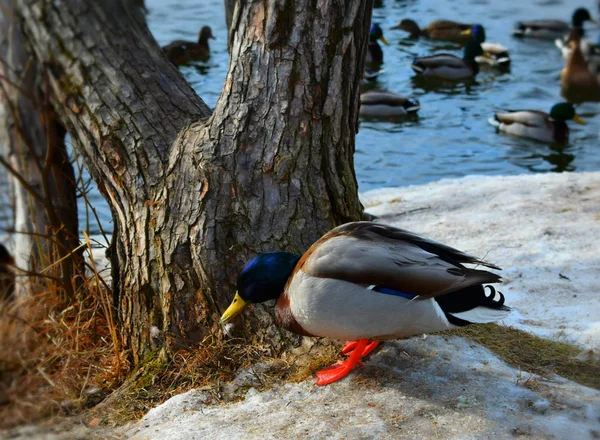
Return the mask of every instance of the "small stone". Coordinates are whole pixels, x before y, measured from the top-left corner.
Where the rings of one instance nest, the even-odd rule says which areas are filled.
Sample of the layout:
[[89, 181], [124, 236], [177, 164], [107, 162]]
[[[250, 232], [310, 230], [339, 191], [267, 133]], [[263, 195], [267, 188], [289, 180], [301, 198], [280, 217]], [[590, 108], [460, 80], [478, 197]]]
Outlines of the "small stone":
[[547, 400], [541, 399], [536, 401], [531, 404], [531, 408], [536, 412], [540, 414], [545, 414], [550, 407], [550, 403]]

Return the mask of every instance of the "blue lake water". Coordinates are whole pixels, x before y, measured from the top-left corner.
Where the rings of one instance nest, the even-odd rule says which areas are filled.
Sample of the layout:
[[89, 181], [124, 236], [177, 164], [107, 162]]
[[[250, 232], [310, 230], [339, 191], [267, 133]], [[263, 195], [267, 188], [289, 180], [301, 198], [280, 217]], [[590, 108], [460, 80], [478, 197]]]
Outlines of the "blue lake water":
[[[573, 10], [579, 6], [588, 7], [593, 16], [598, 17], [597, 4], [591, 0], [578, 2], [546, 0], [530, 2], [511, 0], [502, 2], [487, 0], [377, 0], [373, 21], [380, 24], [390, 45], [384, 46], [385, 70], [376, 83], [378, 89], [417, 96], [422, 106], [417, 120], [394, 122], [362, 121], [356, 141], [355, 165], [360, 191], [387, 186], [402, 186], [473, 174], [493, 175], [550, 172], [565, 170], [578, 171], [600, 170], [600, 147], [598, 143], [600, 119], [600, 107], [596, 104], [584, 104], [577, 111], [588, 123], [584, 126], [571, 124], [571, 142], [562, 148], [497, 134], [487, 121], [495, 109], [527, 108], [548, 111], [553, 104], [560, 101], [560, 72], [565, 62], [552, 42], [523, 41], [510, 37], [510, 30], [517, 19], [561, 18], [569, 21]], [[438, 42], [407, 40], [405, 32], [389, 29], [403, 18], [412, 18], [423, 26], [435, 19], [444, 18], [485, 25], [488, 41], [499, 42], [509, 48], [512, 60], [511, 72], [504, 73], [484, 67], [474, 83], [427, 90], [415, 85], [409, 63], [415, 55], [424, 55], [439, 51], [462, 54], [461, 48]], [[208, 62], [182, 67], [183, 74], [209, 106], [215, 106], [227, 72], [228, 60], [223, 4], [222, 0], [147, 0], [149, 26], [159, 44], [164, 45], [175, 39], [195, 40], [202, 25], [210, 25], [217, 40], [211, 40], [212, 56]], [[111, 230], [109, 210], [99, 194], [94, 190], [91, 196], [107, 229]], [[587, 23], [588, 37], [597, 39], [600, 29]], [[0, 225], [7, 220], [6, 209], [0, 209]]]

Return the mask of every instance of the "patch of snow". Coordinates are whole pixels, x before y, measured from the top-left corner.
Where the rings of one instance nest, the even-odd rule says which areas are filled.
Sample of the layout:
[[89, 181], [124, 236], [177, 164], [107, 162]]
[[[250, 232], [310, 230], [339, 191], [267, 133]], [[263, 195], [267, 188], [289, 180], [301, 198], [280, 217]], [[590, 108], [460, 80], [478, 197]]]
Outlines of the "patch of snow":
[[[566, 438], [588, 439], [600, 437], [600, 392], [579, 385], [557, 376], [545, 379], [510, 368], [481, 345], [456, 337], [433, 336], [385, 343], [382, 349], [347, 378], [328, 387], [316, 387], [311, 379], [299, 384], [275, 384], [272, 389], [260, 393], [251, 387], [243, 401], [223, 406], [199, 406], [193, 411], [179, 408], [178, 401], [170, 400], [163, 405], [166, 416], [159, 420], [151, 412], [138, 424], [123, 428], [122, 434], [135, 439], [274, 439], [278, 438], [413, 439], [511, 439], [518, 435], [528, 439]], [[597, 290], [600, 277], [600, 254], [597, 247], [600, 234], [600, 173], [530, 175], [513, 177], [486, 177], [474, 176], [415, 187], [373, 190], [360, 196], [367, 212], [379, 216], [379, 221], [415, 231], [486, 259], [503, 267], [505, 302], [515, 309], [506, 323], [545, 337], [562, 337], [586, 347], [586, 356], [594, 356], [600, 346], [600, 300]]]
[[600, 172], [509, 176], [471, 176], [454, 180], [444, 180], [427, 185], [373, 190], [360, 196], [367, 212], [379, 216], [378, 221], [414, 231], [485, 259], [503, 268], [504, 284], [498, 286], [506, 296], [506, 304], [515, 310], [504, 323], [549, 338], [565, 337], [568, 341], [600, 352], [600, 190]]
[[[130, 439], [278, 439], [282, 438], [407, 439], [511, 439], [518, 434], [530, 439], [567, 438], [592, 439], [600, 417], [600, 392], [564, 380], [551, 381], [521, 372], [506, 365], [482, 346], [458, 337], [430, 336], [425, 340], [418, 338], [384, 344], [382, 349], [344, 380], [326, 387], [315, 387], [313, 379], [297, 384], [275, 384], [272, 389], [262, 392], [250, 389], [243, 401], [222, 406], [203, 404], [204, 396], [193, 391], [173, 398], [148, 413], [139, 423], [121, 429], [119, 433]], [[535, 387], [527, 387], [535, 379]]]

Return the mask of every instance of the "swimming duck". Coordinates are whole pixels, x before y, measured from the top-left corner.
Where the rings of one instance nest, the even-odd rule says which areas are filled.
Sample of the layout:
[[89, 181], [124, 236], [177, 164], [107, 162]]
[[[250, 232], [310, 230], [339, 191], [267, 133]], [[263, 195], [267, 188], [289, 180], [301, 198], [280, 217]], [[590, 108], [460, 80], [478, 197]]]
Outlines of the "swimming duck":
[[486, 283], [500, 282], [500, 276], [485, 270], [467, 268], [462, 264], [478, 264], [494, 269], [498, 267], [433, 240], [408, 231], [373, 222], [353, 222], [335, 228], [322, 237], [302, 256], [285, 252], [260, 254], [252, 259], [242, 268], [237, 281], [238, 290], [231, 304], [221, 317], [222, 322], [229, 322], [249, 304], [276, 299], [275, 312], [277, 324], [299, 335], [326, 337], [348, 341], [342, 353], [351, 352], [350, 358], [318, 372], [317, 385], [326, 385], [344, 377], [381, 341], [446, 330], [475, 323], [491, 322], [505, 318], [510, 310], [504, 304], [504, 296]]
[[[580, 49], [584, 58], [588, 65], [588, 69], [592, 74], [596, 74], [600, 73], [600, 45], [598, 41], [595, 42], [588, 39], [580, 39]], [[555, 40], [555, 44], [561, 52], [564, 59], [568, 61], [573, 49], [572, 48], [569, 39], [569, 35], [565, 38], [559, 38]], [[574, 28], [573, 31], [580, 32], [580, 28]]]
[[368, 65], [372, 66], [372, 67], [383, 63], [383, 52], [381, 48], [378, 43], [379, 40], [386, 45], [389, 45], [383, 34], [381, 27], [377, 23], [373, 23], [370, 29], [369, 40], [366, 58], [365, 63]]
[[360, 95], [360, 108], [359, 112], [360, 116], [370, 118], [382, 118], [404, 116], [410, 114], [415, 114], [420, 108], [420, 104], [418, 100], [409, 98], [401, 95], [388, 92], [372, 91], [368, 91]]
[[544, 142], [551, 143], [567, 143], [569, 139], [569, 129], [565, 121], [572, 120], [580, 124], [584, 124], [584, 122], [576, 113], [572, 104], [568, 103], [558, 103], [552, 107], [549, 114], [538, 110], [523, 110], [503, 112], [497, 112], [494, 117], [489, 119], [488, 122], [502, 132], [521, 137], [525, 137]]
[[210, 26], [205, 26], [200, 30], [199, 35], [198, 42], [192, 42], [180, 40], [177, 40], [161, 48], [170, 61], [177, 66], [194, 61], [206, 61], [210, 56], [210, 49], [208, 41], [210, 39], [214, 39]]
[[516, 27], [513, 31], [513, 35], [517, 37], [535, 38], [542, 39], [549, 39], [553, 40], [562, 37], [569, 32], [571, 28], [579, 28], [583, 30], [583, 23], [586, 21], [597, 22], [591, 16], [589, 12], [586, 8], [579, 8], [574, 11], [572, 17], [571, 24], [560, 20], [547, 20], [547, 19], [527, 21], [518, 22]]
[[497, 67], [501, 67], [505, 68], [510, 66], [510, 57], [507, 48], [498, 43], [489, 42], [485, 42], [486, 38], [485, 29], [480, 25], [473, 25], [472, 27], [464, 31], [463, 30], [463, 35], [473, 38], [479, 42], [484, 53], [474, 58], [477, 63], [488, 64]]
[[462, 42], [468, 42], [470, 37], [462, 33], [470, 28], [474, 25], [445, 20], [438, 20], [434, 21], [422, 29], [418, 25], [416, 22], [410, 19], [404, 19], [395, 26], [390, 28], [403, 30], [409, 33], [410, 38], [414, 38], [423, 37], [435, 40]]
[[14, 290], [14, 273], [12, 267], [14, 264], [14, 260], [4, 245], [0, 243], [0, 299], [6, 299], [10, 298], [13, 294]]
[[561, 94], [568, 102], [575, 103], [580, 103], [588, 101], [592, 101], [596, 102], [600, 101], [600, 84], [596, 75], [590, 71], [582, 53], [580, 47], [580, 37], [581, 33], [577, 30], [573, 30], [570, 34], [568, 43], [572, 49], [569, 59], [566, 66], [561, 72]]
[[489, 56], [484, 53], [479, 42], [473, 37], [466, 45], [464, 49], [464, 54], [462, 59], [454, 55], [448, 54], [440, 54], [424, 57], [418, 57], [414, 59], [411, 66], [417, 74], [426, 77], [435, 77], [454, 80], [470, 78], [475, 76], [479, 71], [479, 67], [475, 59], [479, 56]]

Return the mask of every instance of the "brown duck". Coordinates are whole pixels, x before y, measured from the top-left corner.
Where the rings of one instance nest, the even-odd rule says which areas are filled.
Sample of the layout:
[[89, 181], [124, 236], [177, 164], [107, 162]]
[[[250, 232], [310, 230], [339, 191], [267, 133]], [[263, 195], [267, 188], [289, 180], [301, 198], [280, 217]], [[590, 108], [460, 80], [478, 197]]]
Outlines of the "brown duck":
[[464, 34], [464, 32], [472, 28], [472, 24], [461, 23], [448, 20], [438, 20], [434, 21], [422, 29], [418, 25], [416, 22], [410, 19], [403, 19], [400, 23], [391, 29], [400, 29], [409, 33], [411, 38], [423, 37], [436, 40], [463, 42], [468, 42], [472, 38], [468, 35]]
[[205, 26], [200, 30], [199, 35], [198, 42], [192, 42], [180, 40], [177, 40], [161, 48], [170, 61], [177, 66], [195, 61], [206, 61], [210, 56], [210, 49], [208, 40], [216, 38], [212, 34], [211, 28], [209, 26]]
[[575, 30], [570, 34], [567, 44], [571, 47], [572, 51], [570, 55], [566, 66], [561, 72], [561, 94], [568, 102], [576, 104], [588, 101], [596, 102], [600, 101], [600, 85], [596, 76], [590, 72], [580, 47], [580, 33]]

